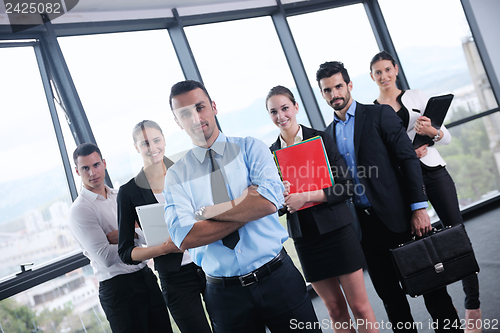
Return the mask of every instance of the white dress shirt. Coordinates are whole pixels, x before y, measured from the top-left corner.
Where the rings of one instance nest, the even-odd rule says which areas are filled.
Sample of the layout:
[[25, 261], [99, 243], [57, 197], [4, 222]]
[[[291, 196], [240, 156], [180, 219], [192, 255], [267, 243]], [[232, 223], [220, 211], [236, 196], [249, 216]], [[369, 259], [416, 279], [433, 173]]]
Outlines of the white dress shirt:
[[[71, 231], [83, 250], [83, 254], [90, 259], [93, 270], [98, 281], [104, 281], [121, 274], [127, 274], [135, 272], [141, 269], [146, 265], [146, 260], [138, 265], [127, 265], [122, 262], [118, 254], [118, 244], [110, 244], [106, 236], [110, 232], [118, 229], [117, 218], [117, 206], [116, 199], [118, 190], [112, 189], [106, 186], [107, 198], [83, 188], [81, 192], [70, 208], [68, 223]], [[142, 231], [136, 227], [136, 232], [141, 239]], [[136, 239], [136, 243], [140, 244], [140, 239]]]
[[[303, 126], [299, 125], [299, 129], [295, 136], [294, 140], [294, 144], [299, 143], [303, 141], [303, 134], [302, 127]], [[286, 148], [287, 146], [287, 144], [280, 134], [279, 137], [281, 145], [281, 148]]]

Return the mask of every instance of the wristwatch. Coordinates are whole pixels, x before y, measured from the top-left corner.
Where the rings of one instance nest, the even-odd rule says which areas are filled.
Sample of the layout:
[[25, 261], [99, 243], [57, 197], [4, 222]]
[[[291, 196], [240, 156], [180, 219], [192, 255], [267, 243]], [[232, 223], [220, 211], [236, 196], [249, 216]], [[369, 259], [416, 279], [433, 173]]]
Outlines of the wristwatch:
[[199, 221], [207, 219], [203, 216], [203, 214], [204, 212], [206, 207], [204, 206], [201, 207], [195, 211], [195, 219]]
[[440, 138], [440, 130], [438, 129], [437, 133], [432, 140], [434, 141], [432, 142], [437, 142]]

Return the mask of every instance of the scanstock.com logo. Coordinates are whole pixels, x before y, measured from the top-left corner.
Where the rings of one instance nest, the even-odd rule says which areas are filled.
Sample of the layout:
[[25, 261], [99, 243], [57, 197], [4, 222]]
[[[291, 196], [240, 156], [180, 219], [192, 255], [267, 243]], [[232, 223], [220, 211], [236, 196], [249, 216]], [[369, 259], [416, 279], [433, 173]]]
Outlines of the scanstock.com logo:
[[28, 0], [3, 0], [11, 28], [14, 33], [23, 31], [55, 19], [65, 14], [74, 8], [78, 4], [79, 0], [42, 0], [38, 1]]

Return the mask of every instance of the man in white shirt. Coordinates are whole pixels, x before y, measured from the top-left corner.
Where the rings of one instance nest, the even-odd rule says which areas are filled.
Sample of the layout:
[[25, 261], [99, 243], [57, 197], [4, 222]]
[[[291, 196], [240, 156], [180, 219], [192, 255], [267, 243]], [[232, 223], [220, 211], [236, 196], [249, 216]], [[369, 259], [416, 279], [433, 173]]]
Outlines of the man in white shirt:
[[[78, 146], [74, 152], [73, 157], [76, 167], [76, 172], [82, 179], [83, 187], [80, 194], [71, 206], [69, 214], [69, 228], [82, 248], [84, 255], [90, 259], [95, 275], [99, 282], [99, 298], [113, 332], [172, 332], [168, 313], [155, 276], [145, 262], [132, 266], [124, 264], [119, 257], [117, 248], [118, 238], [117, 211], [116, 199], [118, 191], [110, 188], [104, 184], [106, 164], [99, 149], [95, 144], [85, 143]], [[140, 230], [136, 228], [137, 234], [141, 234]]]

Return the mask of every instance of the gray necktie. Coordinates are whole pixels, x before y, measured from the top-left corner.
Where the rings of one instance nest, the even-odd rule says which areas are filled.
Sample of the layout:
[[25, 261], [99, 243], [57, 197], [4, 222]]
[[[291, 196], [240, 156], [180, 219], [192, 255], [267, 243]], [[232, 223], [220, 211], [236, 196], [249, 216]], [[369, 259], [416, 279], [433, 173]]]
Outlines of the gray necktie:
[[[229, 197], [222, 173], [222, 172], [214, 158], [214, 153], [212, 149], [209, 149], [207, 152], [211, 162], [211, 187], [214, 204], [217, 204], [231, 201]], [[234, 249], [239, 240], [239, 234], [237, 230], [222, 239], [223, 244], [230, 249]]]

